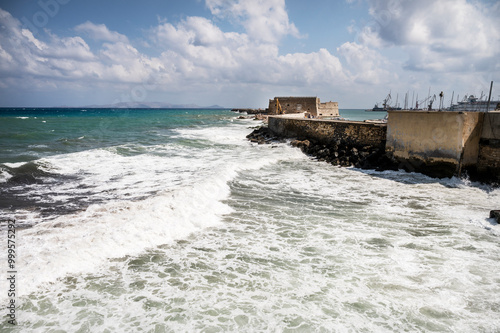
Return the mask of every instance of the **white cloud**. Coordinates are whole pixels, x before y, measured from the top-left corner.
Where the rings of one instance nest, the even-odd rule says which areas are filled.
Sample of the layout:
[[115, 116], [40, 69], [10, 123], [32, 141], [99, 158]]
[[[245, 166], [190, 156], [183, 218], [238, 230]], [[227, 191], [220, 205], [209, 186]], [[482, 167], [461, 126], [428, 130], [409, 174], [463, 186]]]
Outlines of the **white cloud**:
[[103, 24], [95, 24], [89, 21], [86, 22], [75, 27], [75, 31], [85, 33], [92, 39], [100, 41], [113, 42], [121, 42], [128, 43], [128, 38], [124, 35], [117, 32], [111, 31]]
[[225, 33], [207, 19], [194, 17], [190, 17], [175, 26], [169, 23], [162, 24], [153, 30], [153, 38], [157, 44], [167, 49], [162, 54], [161, 59], [164, 64], [168, 64], [175, 69], [174, 75], [178, 75], [180, 80], [202, 81], [206, 82], [211, 81], [221, 83], [248, 82], [265, 84], [304, 85], [318, 85], [336, 82], [340, 79], [345, 80], [340, 61], [325, 49], [307, 54], [298, 53], [279, 56], [278, 45], [251, 38], [246, 34], [233, 33]]
[[46, 47], [40, 55], [47, 58], [63, 59], [68, 60], [74, 60], [78, 62], [87, 62], [95, 60], [95, 56], [94, 55], [87, 44], [82, 38], [78, 37], [70, 37], [60, 38], [54, 35], [51, 35], [51, 41], [50, 46], [46, 46]]
[[[66, 87], [70, 80], [77, 87], [88, 87], [90, 82], [95, 86], [107, 83], [140, 83], [150, 80], [152, 76], [162, 71], [162, 65], [157, 58], [147, 56], [142, 54], [128, 43], [121, 41], [110, 43], [104, 43], [99, 51], [94, 54], [83, 38], [79, 37], [62, 37], [46, 32], [46, 41], [39, 40], [29, 30], [21, 28], [21, 23], [7, 12], [0, 9], [0, 18], [3, 28], [0, 32], [0, 76], [13, 84], [25, 85], [30, 84], [36, 86], [38, 82], [45, 82], [50, 81], [51, 85]], [[129, 40], [114, 33], [115, 40]], [[100, 27], [101, 31], [110, 31], [105, 27]], [[94, 26], [91, 22], [86, 27]]]
[[448, 0], [436, 1], [432, 0], [414, 1], [375, 1], [371, 2], [370, 13], [374, 21], [362, 31], [359, 37], [362, 44], [376, 48], [393, 47], [401, 47], [406, 51], [409, 58], [404, 68], [412, 70], [435, 72], [473, 70], [486, 71], [491, 70], [495, 67], [500, 55], [500, 27], [497, 22], [500, 15], [500, 5], [486, 7], [475, 2], [468, 2], [464, 0]]
[[376, 51], [371, 49], [366, 46], [352, 42], [346, 42], [337, 49], [340, 55], [344, 57], [352, 73], [351, 78], [358, 83], [371, 84], [386, 84], [394, 80], [398, 77], [387, 69], [390, 65], [387, 60]]
[[346, 80], [347, 78], [343, 71], [342, 66], [338, 58], [334, 56], [326, 49], [320, 49], [319, 52], [315, 52], [307, 54], [302, 53], [290, 54], [278, 58], [278, 64], [281, 68], [281, 72], [288, 74], [285, 75], [286, 81], [299, 85], [315, 85], [327, 83], [331, 84], [335, 82], [338, 84]]
[[206, 0], [206, 5], [211, 11], [213, 15], [224, 18], [228, 17], [242, 24], [245, 28], [247, 34], [252, 38], [264, 42], [275, 43], [288, 34], [296, 37], [300, 37], [299, 31], [293, 23], [289, 22], [284, 0], [239, 0], [235, 1], [219, 0]]
[[21, 34], [39, 50], [42, 51], [48, 47], [43, 43], [35, 38], [30, 30], [26, 29], [22, 29], [21, 32]]
[[95, 58], [85, 41], [78, 37], [60, 38], [54, 35], [48, 34], [49, 42], [44, 42], [36, 38], [31, 31], [22, 28], [20, 22], [5, 11], [0, 9], [0, 21], [3, 27], [0, 33], [0, 46], [2, 50], [0, 54], [1, 59], [0, 74], [3, 78], [24, 78], [28, 76], [51, 78], [71, 77], [72, 75], [63, 69], [69, 69], [69, 63], [74, 63], [73, 67], [77, 69], [76, 63], [88, 62], [94, 60]]
[[[330, 86], [347, 79], [339, 59], [323, 48], [317, 52], [280, 55], [276, 39], [295, 30], [288, 23], [283, 1], [275, 1], [265, 5], [261, 2], [241, 3], [239, 8], [249, 21], [258, 19], [260, 9], [265, 8], [272, 12], [281, 12], [280, 26], [266, 25], [273, 33], [273, 38], [259, 38], [261, 32], [251, 31], [247, 33], [224, 32], [209, 19], [200, 17], [188, 17], [175, 24], [163, 22], [151, 30], [149, 43], [162, 53], [156, 58], [141, 52], [132, 45], [125, 36], [111, 31], [105, 26], [87, 22], [76, 27], [76, 31], [88, 33], [88, 38], [106, 41], [96, 49], [92, 51], [84, 39], [86, 35], [71, 37], [61, 37], [48, 32], [37, 38], [29, 30], [21, 28], [20, 22], [5, 11], [0, 11], [0, 16], [5, 27], [1, 32], [0, 47], [0, 74], [10, 86], [28, 81], [37, 86], [72, 87], [76, 89], [105, 87], [109, 89], [123, 89], [124, 85], [144, 85], [150, 90], [167, 92], [197, 89], [201, 91], [221, 90], [249, 84], [312, 87]], [[265, 11], [263, 21], [271, 14]]]

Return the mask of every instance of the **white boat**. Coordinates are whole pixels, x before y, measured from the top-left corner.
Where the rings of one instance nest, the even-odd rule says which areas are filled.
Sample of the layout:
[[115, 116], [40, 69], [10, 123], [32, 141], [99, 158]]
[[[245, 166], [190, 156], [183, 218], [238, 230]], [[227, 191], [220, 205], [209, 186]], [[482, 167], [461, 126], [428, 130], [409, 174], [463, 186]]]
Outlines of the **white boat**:
[[487, 112], [496, 110], [500, 109], [500, 101], [490, 101], [488, 108], [488, 101], [479, 100], [478, 98], [473, 95], [469, 95], [469, 96], [463, 99], [462, 101], [452, 105], [448, 110], [451, 111], [468, 111]]

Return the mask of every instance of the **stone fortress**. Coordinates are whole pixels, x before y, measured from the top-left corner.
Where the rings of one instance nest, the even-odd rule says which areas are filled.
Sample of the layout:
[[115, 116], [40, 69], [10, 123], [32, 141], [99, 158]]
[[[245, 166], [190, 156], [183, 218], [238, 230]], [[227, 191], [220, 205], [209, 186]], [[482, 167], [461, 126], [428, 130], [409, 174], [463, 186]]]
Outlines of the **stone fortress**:
[[319, 97], [275, 97], [274, 99], [270, 99], [268, 109], [269, 114], [293, 114], [302, 115], [302, 117], [312, 117], [316, 118], [327, 117], [338, 117], [339, 113], [338, 102], [329, 102], [321, 103]]
[[[363, 149], [369, 146], [379, 150], [385, 160], [390, 159], [392, 165], [397, 169], [419, 172], [435, 177], [446, 177], [468, 175], [471, 179], [500, 184], [500, 111], [481, 112], [453, 111], [389, 110], [387, 123], [372, 123], [334, 119], [320, 119], [326, 117], [339, 117], [338, 102], [321, 103], [318, 97], [276, 97], [269, 100], [268, 119], [269, 130], [278, 137], [297, 138], [317, 143], [323, 150], [328, 150], [336, 157], [331, 160], [337, 160], [344, 150], [355, 151], [356, 159]], [[356, 165], [348, 160], [347, 165]]]

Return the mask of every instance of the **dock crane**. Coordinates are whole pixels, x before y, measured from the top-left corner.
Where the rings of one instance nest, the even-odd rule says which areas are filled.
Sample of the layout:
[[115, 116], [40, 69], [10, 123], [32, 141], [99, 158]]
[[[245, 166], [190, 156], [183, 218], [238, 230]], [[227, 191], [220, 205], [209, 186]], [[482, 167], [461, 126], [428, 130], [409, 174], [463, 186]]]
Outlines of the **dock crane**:
[[391, 91], [386, 97], [383, 102], [383, 107], [386, 111], [387, 110], [389, 102], [391, 101]]
[[422, 105], [427, 105], [428, 109], [428, 110], [432, 110], [432, 105], [433, 103], [436, 99], [436, 95], [432, 95], [434, 96], [429, 96], [424, 99], [420, 101], [417, 100], [416, 107], [418, 110], [418, 106]]
[[435, 94], [431, 97], [433, 98], [430, 98], [428, 106], [428, 110], [431, 111], [432, 109], [433, 102], [436, 100], [436, 96]]

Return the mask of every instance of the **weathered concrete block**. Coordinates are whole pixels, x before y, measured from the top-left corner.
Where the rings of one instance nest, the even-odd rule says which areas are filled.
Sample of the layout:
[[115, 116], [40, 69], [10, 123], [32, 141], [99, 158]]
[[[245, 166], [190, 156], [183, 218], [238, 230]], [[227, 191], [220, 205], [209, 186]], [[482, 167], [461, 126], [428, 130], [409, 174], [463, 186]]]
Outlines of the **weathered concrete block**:
[[476, 112], [451, 112], [429, 111], [414, 111], [404, 110], [402, 111], [389, 111], [386, 150], [398, 161], [403, 164], [408, 164], [414, 171], [424, 173], [434, 177], [449, 177], [461, 174], [462, 168], [477, 164], [479, 150], [479, 141], [481, 133], [483, 114]]

